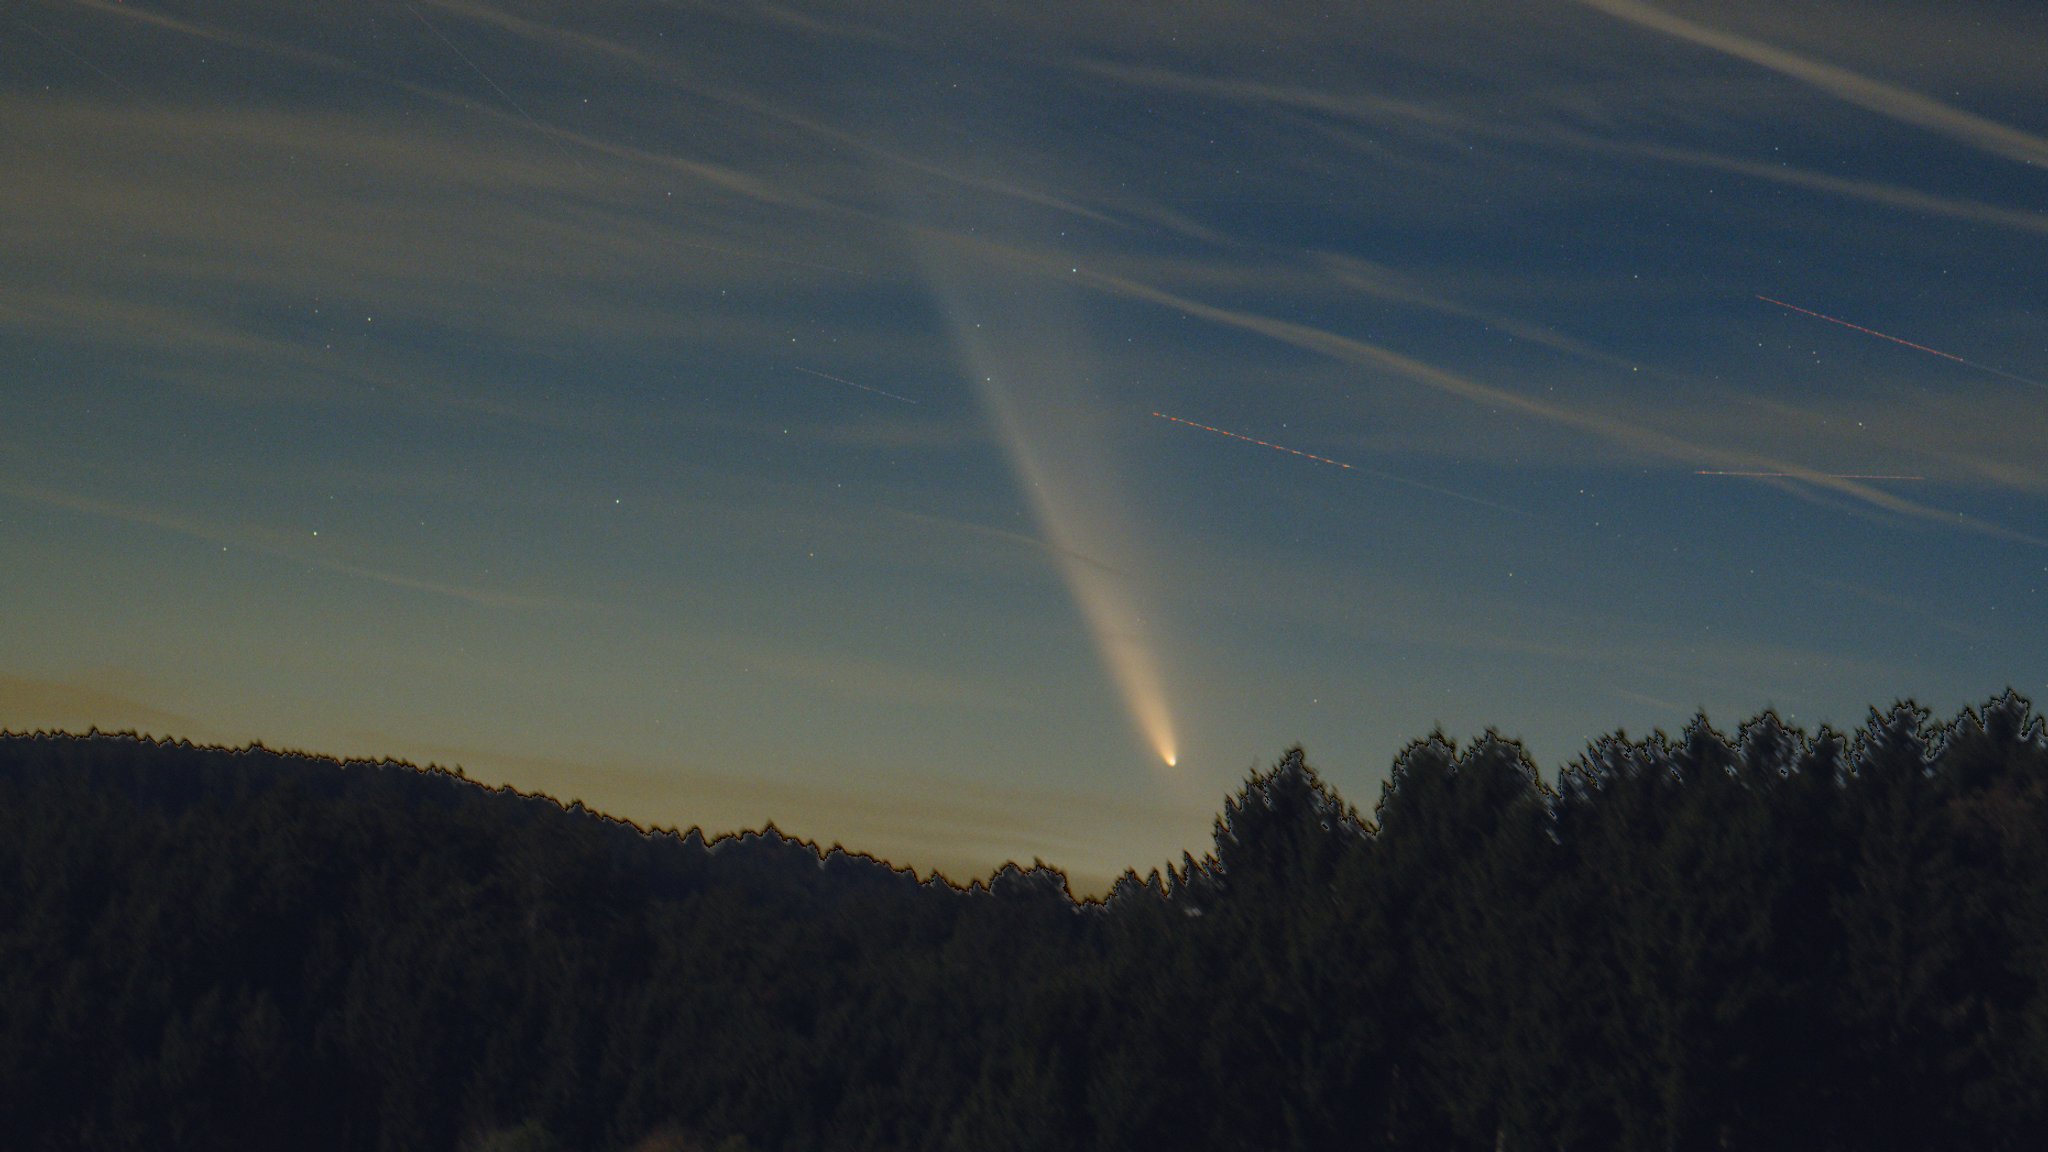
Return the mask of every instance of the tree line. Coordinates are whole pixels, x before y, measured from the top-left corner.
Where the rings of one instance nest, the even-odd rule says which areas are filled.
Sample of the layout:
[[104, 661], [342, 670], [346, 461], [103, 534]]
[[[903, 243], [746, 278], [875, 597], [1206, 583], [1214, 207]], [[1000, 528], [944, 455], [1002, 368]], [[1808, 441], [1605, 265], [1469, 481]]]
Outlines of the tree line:
[[639, 827], [546, 797], [481, 786], [457, 772], [100, 735], [0, 734], [0, 1129], [12, 1149], [649, 1150], [1022, 1150], [2024, 1149], [2048, 1127], [2048, 741], [2028, 702], [2010, 692], [1945, 724], [1902, 702], [1850, 733], [1797, 731], [1767, 712], [1725, 736], [1699, 717], [1677, 737], [1603, 737], [1546, 784], [1517, 744], [1491, 731], [1461, 750], [1439, 732], [1400, 753], [1370, 820], [1344, 803], [1294, 748], [1224, 801], [1210, 853], [1118, 881], [1105, 900], [1075, 900], [1057, 868], [1011, 865], [965, 889], [767, 830], [719, 838]]

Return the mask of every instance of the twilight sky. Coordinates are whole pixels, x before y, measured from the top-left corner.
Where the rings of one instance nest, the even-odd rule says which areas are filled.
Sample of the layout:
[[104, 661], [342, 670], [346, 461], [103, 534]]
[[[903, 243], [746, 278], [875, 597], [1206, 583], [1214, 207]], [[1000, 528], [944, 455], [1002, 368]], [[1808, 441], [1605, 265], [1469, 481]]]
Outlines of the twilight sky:
[[924, 0], [670, 2], [3, 0], [0, 13], [0, 728], [99, 728], [439, 762], [653, 824], [780, 828], [962, 878], [1041, 855], [1087, 891], [1204, 846], [1223, 794], [1296, 741], [1346, 797], [1369, 811], [1394, 753], [1429, 730], [1518, 736], [1548, 775], [1602, 732], [1677, 731], [1698, 708], [1725, 729], [1769, 706], [1809, 730], [1909, 696], [1944, 716], [2007, 688], [2048, 696], [2048, 7], [2026, 2], [994, 3]]

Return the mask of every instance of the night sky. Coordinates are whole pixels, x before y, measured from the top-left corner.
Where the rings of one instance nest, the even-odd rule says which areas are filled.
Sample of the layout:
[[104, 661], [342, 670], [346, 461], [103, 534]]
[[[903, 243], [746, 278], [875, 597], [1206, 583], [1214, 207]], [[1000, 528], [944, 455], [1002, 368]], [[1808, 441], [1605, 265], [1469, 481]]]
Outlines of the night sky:
[[1437, 726], [1461, 741], [1497, 726], [1550, 774], [1602, 732], [1678, 731], [1698, 709], [1726, 729], [1769, 706], [1809, 731], [1907, 696], [1945, 716], [2007, 688], [2048, 699], [2048, 15], [2039, 3], [1525, 3], [371, 2], [12, 0], [0, 6], [0, 727], [117, 730], [447, 764], [654, 825], [779, 828], [966, 879], [1010, 858], [1060, 864], [1083, 891], [1203, 848], [1224, 793], [1295, 742], [1349, 800], [1369, 810], [1395, 752]]

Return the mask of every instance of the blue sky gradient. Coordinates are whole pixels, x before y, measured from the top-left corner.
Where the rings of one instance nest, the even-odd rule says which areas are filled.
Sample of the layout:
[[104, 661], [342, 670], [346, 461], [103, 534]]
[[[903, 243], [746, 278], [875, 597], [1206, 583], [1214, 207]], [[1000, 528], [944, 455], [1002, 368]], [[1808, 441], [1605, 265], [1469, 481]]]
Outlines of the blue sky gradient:
[[2027, 4], [1163, 4], [439, 2], [305, 5], [25, 0], [0, 15], [0, 726], [116, 729], [446, 763], [653, 824], [780, 827], [960, 877], [1041, 855], [1090, 889], [1204, 845], [1223, 793], [1295, 741], [1352, 802], [1369, 807], [1397, 749], [1438, 725], [1458, 739], [1498, 726], [1550, 773], [1602, 732], [1680, 728], [1698, 709], [1728, 727], [1768, 706], [1809, 729], [1909, 695], [1944, 716], [2000, 691], [2048, 692], [2048, 72], [2048, 12]]

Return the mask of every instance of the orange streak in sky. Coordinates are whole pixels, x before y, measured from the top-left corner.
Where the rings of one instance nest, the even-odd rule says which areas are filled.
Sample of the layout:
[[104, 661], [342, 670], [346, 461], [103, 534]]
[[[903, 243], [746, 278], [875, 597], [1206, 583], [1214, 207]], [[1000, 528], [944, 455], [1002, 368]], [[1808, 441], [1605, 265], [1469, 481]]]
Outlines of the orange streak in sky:
[[[1804, 474], [1786, 472], [1754, 471], [1696, 470], [1695, 475], [1750, 477], [1790, 478], [1801, 479], [1805, 478]], [[1870, 480], [1925, 480], [1924, 476], [1885, 474], [1817, 474], [1828, 478]]]
[[834, 375], [794, 365], [796, 371], [840, 383], [907, 403], [918, 404], [917, 400], [878, 388], [856, 382]]
[[1772, 304], [1918, 350], [1973, 367], [1983, 367], [1961, 357], [1893, 336], [1815, 311], [1758, 294], [1755, 298]]
[[1346, 463], [1182, 418], [1155, 411], [1151, 414], [1158, 418], [1314, 461], [1353, 471], [1389, 482], [1414, 488], [1470, 503], [1517, 515], [1529, 515], [1523, 510], [1443, 488], [1383, 472]]
[[1833, 317], [1759, 294], [1756, 299], [1934, 355], [2010, 380], [2037, 388], [2048, 389], [2048, 385], [2040, 381], [1976, 362]]
[[1349, 470], [1359, 470], [1355, 466], [1317, 455], [1290, 448], [1251, 437], [1155, 411], [1151, 415], [1170, 421], [1272, 449]]

